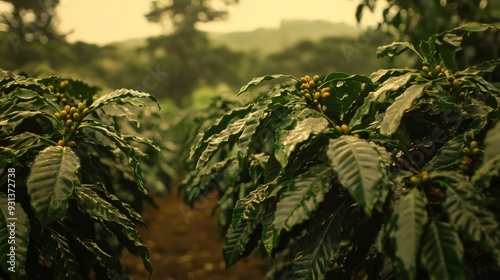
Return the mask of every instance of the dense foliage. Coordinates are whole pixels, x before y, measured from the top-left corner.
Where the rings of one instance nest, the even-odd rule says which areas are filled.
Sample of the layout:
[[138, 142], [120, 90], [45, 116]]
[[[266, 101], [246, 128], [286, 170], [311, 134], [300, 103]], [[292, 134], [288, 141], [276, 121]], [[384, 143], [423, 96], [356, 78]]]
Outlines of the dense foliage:
[[[139, 214], [144, 202], [153, 203], [147, 192], [147, 185], [156, 190], [165, 191], [165, 186], [153, 185], [160, 180], [168, 183], [170, 171], [158, 162], [158, 152], [165, 142], [160, 142], [160, 146], [149, 139], [137, 135], [143, 134], [154, 139], [156, 127], [154, 118], [155, 112], [148, 112], [151, 123], [144, 123], [142, 127], [138, 119], [146, 112], [138, 109], [149, 105], [156, 106], [156, 99], [150, 94], [132, 90], [122, 89], [98, 96], [98, 89], [87, 85], [80, 81], [50, 76], [31, 78], [0, 70], [0, 206], [0, 277], [4, 279], [11, 277], [18, 279], [116, 279], [124, 273], [118, 257], [120, 250], [125, 247], [132, 253], [141, 257], [148, 271], [152, 271], [148, 249], [142, 242], [136, 228], [137, 224], [146, 225]], [[15, 261], [9, 264], [11, 251], [15, 252]], [[10, 229], [12, 218], [17, 218], [14, 230]], [[148, 167], [148, 154], [154, 161]], [[14, 242], [7, 238], [14, 237]]]
[[369, 76], [347, 74], [335, 72], [322, 77], [317, 75], [298, 78], [286, 75], [269, 75], [254, 79], [240, 90], [240, 95], [263, 81], [289, 77], [293, 80], [276, 86], [241, 106], [223, 107], [224, 114], [198, 135], [190, 151], [190, 165], [193, 170], [183, 183], [187, 201], [193, 204], [200, 198], [219, 191], [218, 222], [225, 235], [224, 258], [228, 267], [257, 249], [271, 259], [266, 278], [293, 279], [444, 279], [496, 279], [500, 274], [499, 185], [500, 155], [497, 143], [500, 139], [500, 90], [484, 78], [500, 64], [499, 58], [460, 70], [455, 58], [463, 37], [475, 32], [497, 31], [499, 26], [471, 23], [431, 37], [417, 46], [404, 42], [396, 42], [378, 49], [378, 55], [393, 57], [408, 51], [414, 52], [421, 60], [420, 69], [403, 68], [378, 70]]

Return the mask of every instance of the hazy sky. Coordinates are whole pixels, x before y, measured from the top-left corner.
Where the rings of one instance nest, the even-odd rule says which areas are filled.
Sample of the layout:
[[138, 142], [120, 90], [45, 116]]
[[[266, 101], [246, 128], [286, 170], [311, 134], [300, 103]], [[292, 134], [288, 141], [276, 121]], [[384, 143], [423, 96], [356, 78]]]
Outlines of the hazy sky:
[[[148, 12], [151, 0], [62, 0], [57, 12], [59, 19], [59, 27], [62, 32], [75, 31], [67, 37], [69, 41], [81, 40], [91, 43], [103, 44], [115, 41], [157, 35], [167, 32], [166, 28], [158, 24], [148, 23], [143, 15]], [[210, 23], [200, 26], [200, 29], [208, 31], [221, 32], [251, 30], [261, 27], [277, 27], [282, 19], [322, 19], [334, 22], [344, 22], [355, 24], [355, 10], [360, 1], [356, 0], [240, 0], [240, 4], [230, 7], [229, 17], [226, 21]], [[372, 25], [375, 21], [368, 11], [362, 25]]]

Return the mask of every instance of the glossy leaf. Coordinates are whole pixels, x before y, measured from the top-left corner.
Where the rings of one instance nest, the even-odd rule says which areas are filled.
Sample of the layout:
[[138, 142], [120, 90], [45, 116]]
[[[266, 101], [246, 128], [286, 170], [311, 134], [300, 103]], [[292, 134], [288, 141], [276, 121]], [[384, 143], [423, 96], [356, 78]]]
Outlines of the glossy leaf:
[[[9, 267], [13, 267], [11, 263], [9, 263], [12, 253], [11, 249], [14, 248], [14, 254], [15, 263], [14, 267], [17, 273], [24, 266], [28, 256], [28, 246], [30, 242], [30, 236], [31, 228], [30, 221], [21, 204], [12, 199], [12, 195], [8, 199], [8, 194], [0, 193], [0, 267], [3, 271], [12, 273], [12, 275], [16, 275], [9, 270]], [[16, 193], [9, 193], [14, 194], [14, 198]]]
[[120, 89], [107, 94], [103, 95], [97, 99], [88, 107], [91, 112], [107, 104], [114, 102], [118, 102], [119, 104], [123, 104], [123, 100], [130, 98], [148, 98], [155, 102], [159, 106], [156, 98], [152, 95], [148, 93], [136, 91], [137, 90], [124, 89]]
[[[100, 266], [106, 270], [106, 275], [111, 279], [116, 279], [117, 274], [122, 271], [122, 267], [118, 258], [110, 255], [104, 251], [95, 243], [87, 240], [83, 240], [75, 236], [75, 238], [79, 244], [95, 257]], [[122, 278], [117, 278], [120, 279]]]
[[54, 267], [54, 274], [52, 279], [74, 279], [76, 280], [84, 278], [80, 274], [80, 267], [79, 262], [73, 253], [68, 241], [65, 237], [58, 233], [52, 230], [45, 232], [43, 238], [43, 244], [46, 249], [46, 254], [50, 257], [52, 264]]
[[347, 189], [356, 202], [360, 204], [367, 213], [371, 213], [372, 210], [377, 201], [380, 194], [380, 180], [383, 178], [381, 166], [383, 160], [376, 149], [365, 140], [350, 136], [341, 136], [340, 138], [330, 140], [327, 153], [331, 165], [336, 174], [341, 185]]
[[316, 111], [311, 109], [304, 109], [302, 113], [296, 116], [297, 120], [296, 125], [285, 130], [281, 130], [276, 136], [274, 151], [275, 158], [276, 158], [283, 168], [288, 164], [288, 160], [290, 156], [296, 149], [298, 145], [308, 140], [309, 138], [319, 134], [330, 125], [329, 124], [328, 120], [321, 116], [317, 117], [315, 116], [320, 114]]
[[393, 237], [394, 247], [394, 253], [399, 262], [402, 267], [402, 271], [406, 279], [416, 279], [418, 263], [418, 255], [422, 236], [428, 219], [426, 207], [427, 201], [425, 197], [418, 188], [413, 188], [408, 194], [401, 198], [394, 209], [395, 221]]
[[499, 121], [491, 130], [490, 129], [486, 135], [484, 142], [484, 154], [483, 161], [486, 162], [492, 159], [498, 155], [500, 154], [500, 123]]
[[250, 88], [256, 86], [265, 81], [267, 81], [280, 78], [288, 78], [296, 80], [298, 82], [300, 81], [294, 77], [290, 75], [278, 74], [274, 74], [276, 75], [267, 75], [259, 77], [254, 78], [248, 83], [240, 89], [240, 91], [236, 94], [238, 95], [242, 94]]
[[93, 218], [103, 222], [111, 223], [116, 226], [122, 236], [131, 242], [129, 249], [132, 253], [139, 255], [143, 259], [144, 265], [149, 272], [152, 272], [152, 266], [150, 260], [150, 251], [142, 242], [133, 222], [125, 215], [107, 201], [98, 195], [91, 189], [83, 187], [77, 187], [75, 190], [77, 200], [80, 211], [88, 214]]
[[377, 57], [386, 57], [384, 56], [392, 57], [397, 56], [403, 53], [407, 50], [411, 50], [423, 60], [425, 59], [422, 56], [413, 45], [407, 42], [394, 42], [390, 44], [383, 46], [377, 48]]
[[431, 280], [454, 279], [466, 279], [462, 262], [464, 251], [463, 245], [457, 232], [453, 230], [450, 224], [443, 222], [432, 220], [431, 221], [426, 228], [423, 238], [420, 261], [422, 266], [428, 273]]
[[262, 211], [262, 207], [265, 207], [264, 201], [270, 198], [269, 195], [270, 189], [272, 188], [269, 184], [261, 185], [251, 192], [245, 197], [237, 201], [235, 206], [233, 210], [233, 214], [232, 223], [233, 228], [237, 228], [239, 224], [245, 221], [251, 220], [256, 218], [257, 214]]
[[331, 181], [333, 176], [333, 173], [330, 167], [323, 165], [315, 165], [305, 172], [295, 177], [286, 183], [287, 187], [283, 192], [280, 197], [275, 214], [273, 225], [274, 229], [279, 232], [283, 229], [290, 231], [294, 226], [299, 224], [308, 219], [324, 199], [325, 195], [332, 187]]
[[333, 263], [338, 256], [341, 240], [342, 222], [345, 213], [349, 205], [344, 200], [340, 205], [333, 213], [326, 218], [319, 228], [307, 233], [298, 249], [291, 268], [290, 275], [291, 279], [324, 279], [327, 272], [331, 270]]
[[27, 186], [32, 208], [38, 218], [44, 227], [64, 216], [68, 207], [68, 198], [73, 192], [75, 185], [79, 184], [79, 180], [78, 171], [80, 167], [80, 160], [70, 147], [51, 146], [46, 148], [37, 155], [34, 161], [29, 175], [27, 179]]
[[407, 89], [401, 95], [396, 98], [392, 104], [388, 107], [386, 111], [385, 116], [382, 121], [380, 127], [380, 134], [385, 135], [391, 136], [397, 130], [401, 122], [404, 112], [409, 109], [414, 101], [422, 96], [425, 88], [428, 84], [416, 84], [411, 86]]

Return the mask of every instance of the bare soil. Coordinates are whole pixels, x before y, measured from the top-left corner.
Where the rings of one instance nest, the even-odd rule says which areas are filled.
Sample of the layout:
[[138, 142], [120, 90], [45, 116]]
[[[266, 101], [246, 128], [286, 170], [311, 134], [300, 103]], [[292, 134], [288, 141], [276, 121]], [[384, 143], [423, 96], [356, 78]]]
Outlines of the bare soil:
[[[252, 255], [227, 269], [226, 269], [222, 254], [223, 240], [217, 228], [216, 221], [216, 216], [211, 216], [212, 209], [216, 202], [216, 198], [206, 198], [204, 202], [197, 207], [200, 211], [188, 211], [187, 207], [175, 193], [170, 195], [154, 197], [155, 203], [160, 207], [158, 210], [152, 207], [143, 212], [143, 217], [149, 228], [139, 228], [143, 241], [151, 250], [151, 259], [154, 269], [151, 279], [168, 280], [200, 279], [207, 280], [229, 280], [262, 279], [263, 261]], [[132, 280], [149, 279], [149, 273], [144, 267], [141, 259], [131, 254], [125, 250], [121, 258], [122, 263], [125, 267], [125, 272]]]

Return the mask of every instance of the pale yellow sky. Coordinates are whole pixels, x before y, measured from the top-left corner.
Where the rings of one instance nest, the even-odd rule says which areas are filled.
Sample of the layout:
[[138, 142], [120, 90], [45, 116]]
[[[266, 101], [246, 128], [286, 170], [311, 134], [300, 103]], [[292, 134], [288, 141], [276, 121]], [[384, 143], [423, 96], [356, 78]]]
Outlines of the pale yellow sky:
[[[169, 31], [169, 27], [156, 24], [148, 23], [144, 16], [148, 12], [151, 0], [61, 0], [57, 13], [59, 20], [59, 27], [62, 32], [74, 31], [67, 37], [70, 42], [79, 41], [100, 44], [104, 44], [116, 41], [159, 35]], [[360, 1], [355, 0], [241, 0], [239, 4], [231, 7], [229, 11], [229, 18], [225, 21], [200, 25], [199, 28], [206, 31], [219, 32], [242, 31], [251, 30], [261, 27], [278, 27], [281, 19], [306, 19], [313, 20], [318, 19], [355, 24], [355, 10]], [[375, 24], [375, 18], [367, 11], [362, 26]]]

